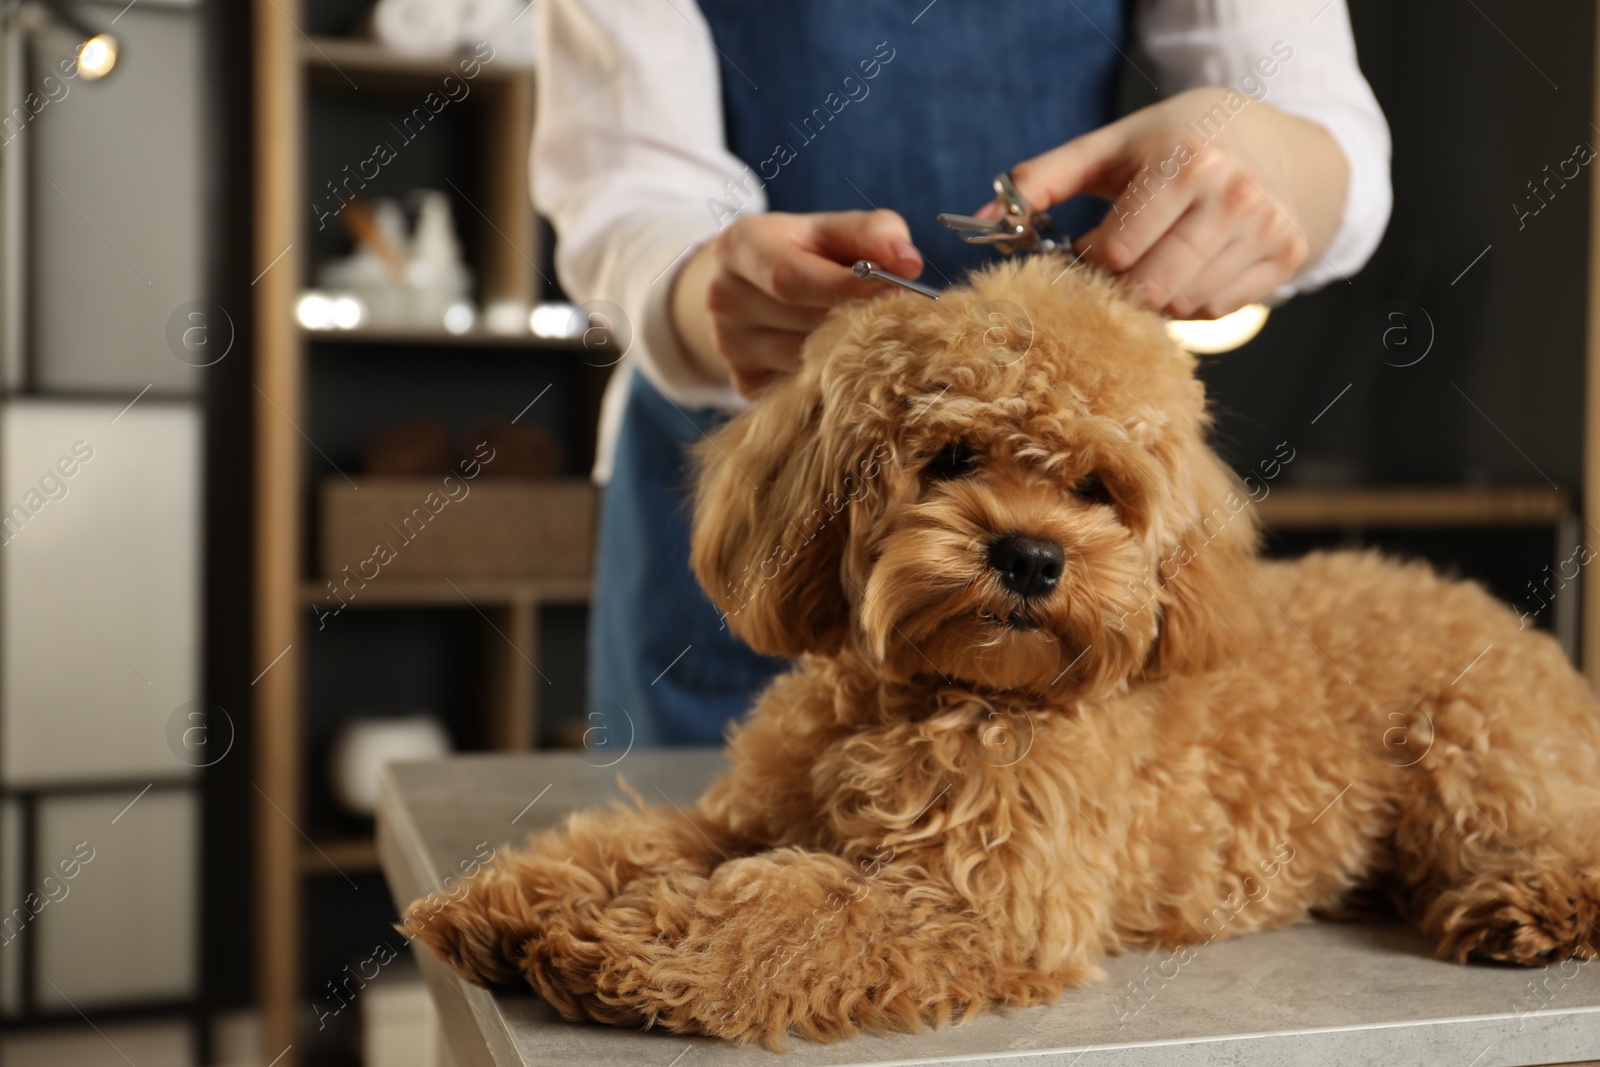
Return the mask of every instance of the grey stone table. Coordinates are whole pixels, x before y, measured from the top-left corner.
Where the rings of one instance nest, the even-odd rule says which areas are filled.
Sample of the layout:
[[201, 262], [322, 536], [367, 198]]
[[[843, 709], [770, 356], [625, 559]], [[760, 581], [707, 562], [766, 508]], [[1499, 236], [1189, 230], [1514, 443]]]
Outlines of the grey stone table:
[[[1108, 960], [1110, 983], [1068, 992], [1057, 1005], [988, 1016], [940, 1032], [862, 1038], [829, 1046], [791, 1039], [783, 1055], [708, 1039], [567, 1023], [530, 992], [490, 992], [462, 983], [419, 948], [419, 961], [439, 1011], [455, 1067], [559, 1064], [676, 1067], [943, 1064], [1073, 1067], [1222, 1064], [1238, 1067], [1343, 1067], [1368, 1064], [1469, 1067], [1562, 1063], [1600, 1058], [1600, 966], [1570, 964], [1538, 970], [1456, 965], [1433, 960], [1421, 939], [1399, 926], [1311, 924], [1207, 944], [1169, 980], [1160, 979], [1155, 955]], [[632, 752], [614, 763], [593, 753], [476, 756], [390, 767], [379, 793], [378, 842], [382, 865], [397, 905], [442, 888], [444, 878], [488, 845], [499, 848], [577, 808], [598, 804], [618, 794], [618, 773], [645, 797], [688, 805], [721, 767], [722, 755], [715, 750]], [[1132, 1000], [1126, 983], [1144, 977], [1150, 967], [1142, 1000]]]

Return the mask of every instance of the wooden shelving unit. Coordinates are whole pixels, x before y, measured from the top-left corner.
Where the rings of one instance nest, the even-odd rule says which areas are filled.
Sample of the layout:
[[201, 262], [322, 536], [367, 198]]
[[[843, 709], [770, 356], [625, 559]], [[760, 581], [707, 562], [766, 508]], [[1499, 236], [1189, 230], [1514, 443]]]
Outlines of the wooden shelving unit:
[[514, 350], [571, 352], [573, 342], [539, 337], [529, 334], [508, 335], [475, 330], [460, 334], [429, 330], [356, 329], [352, 330], [320, 330], [303, 332], [305, 342], [325, 346], [349, 346], [354, 347], [378, 345], [389, 346], [498, 348]]
[[375, 840], [369, 837], [346, 838], [314, 840], [299, 849], [298, 868], [303, 875], [314, 875], [367, 873], [378, 869], [378, 858]]
[[1269, 528], [1280, 531], [1348, 527], [1393, 528], [1518, 526], [1523, 525], [1556, 525], [1573, 510], [1569, 493], [1540, 487], [1445, 488], [1429, 487], [1346, 488], [1342, 489], [1277, 488], [1257, 504], [1262, 522]]
[[[348, 76], [361, 84], [355, 87], [410, 88], [420, 81], [437, 80], [457, 72], [457, 57], [419, 57], [400, 55], [375, 42], [356, 38], [312, 37], [302, 36], [297, 40], [299, 61], [313, 77], [323, 81], [336, 81]], [[515, 81], [528, 76], [526, 69], [488, 63], [483, 66], [479, 77], [492, 81]]]
[[[405, 351], [434, 348], [498, 362], [519, 353], [534, 361], [572, 355], [573, 343], [522, 334], [507, 336], [478, 328], [460, 335], [432, 329], [304, 330], [294, 321], [294, 303], [309, 281], [307, 158], [310, 108], [325, 98], [418, 100], [459, 70], [460, 57], [422, 60], [400, 57], [371, 42], [304, 36], [300, 0], [252, 0], [254, 199], [254, 635], [254, 748], [257, 976], [263, 1039], [260, 1062], [289, 1067], [303, 1061], [297, 1027], [311, 992], [302, 988], [306, 879], [376, 872], [376, 846], [369, 835], [318, 831], [307, 811], [306, 729], [307, 625], [327, 589], [308, 566], [311, 451], [311, 387], [321, 360], [370, 359], [385, 347]], [[479, 158], [458, 161], [474, 182], [456, 184], [457, 225], [469, 235], [479, 308], [504, 300], [530, 308], [540, 294], [535, 220], [528, 189], [527, 156], [533, 121], [533, 72], [502, 62], [482, 63], [460, 108], [471, 107]], [[586, 574], [538, 580], [395, 579], [376, 584], [351, 606], [363, 613], [449, 608], [483, 616], [484, 641], [482, 736], [496, 749], [522, 749], [534, 745], [541, 674], [537, 661], [542, 606], [586, 603], [591, 585]]]
[[253, 242], [254, 298], [254, 512], [255, 516], [253, 669], [257, 671], [253, 717], [255, 807], [256, 967], [262, 1022], [262, 1061], [293, 1058], [300, 977], [299, 937], [303, 906], [298, 856], [302, 841], [295, 822], [301, 786], [300, 658], [291, 656], [303, 610], [292, 593], [300, 579], [304, 494], [300, 485], [301, 441], [282, 412], [300, 412], [303, 400], [303, 346], [292, 311], [304, 270], [303, 256], [294, 247], [301, 242], [304, 81], [298, 57], [298, 3], [281, 10], [275, 0], [252, 0], [254, 163], [256, 184]]
[[[591, 583], [588, 577], [552, 577], [536, 579], [497, 579], [463, 578], [444, 581], [395, 579], [381, 586], [375, 584], [350, 605], [351, 609], [397, 605], [420, 606], [460, 606], [464, 599], [475, 606], [515, 607], [521, 610], [529, 610], [544, 604], [571, 604], [588, 602]], [[327, 596], [326, 586], [318, 582], [305, 582], [301, 588], [302, 602], [307, 606], [323, 602]]]

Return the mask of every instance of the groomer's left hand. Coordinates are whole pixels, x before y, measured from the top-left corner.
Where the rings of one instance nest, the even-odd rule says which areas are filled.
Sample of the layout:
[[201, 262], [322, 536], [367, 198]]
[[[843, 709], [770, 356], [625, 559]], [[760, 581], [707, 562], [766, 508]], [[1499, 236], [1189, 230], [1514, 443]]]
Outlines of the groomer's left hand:
[[[1222, 88], [1201, 88], [1174, 96], [1015, 166], [1010, 173], [1019, 191], [1039, 210], [1086, 192], [1114, 201], [1102, 224], [1077, 239], [1073, 248], [1086, 261], [1124, 275], [1137, 284], [1149, 306], [1178, 318], [1215, 318], [1268, 296], [1331, 242], [1340, 224], [1348, 180], [1348, 163], [1325, 127]], [[1229, 95], [1247, 102], [1231, 112], [1224, 101]], [[978, 213], [994, 218], [999, 208], [992, 202]]]

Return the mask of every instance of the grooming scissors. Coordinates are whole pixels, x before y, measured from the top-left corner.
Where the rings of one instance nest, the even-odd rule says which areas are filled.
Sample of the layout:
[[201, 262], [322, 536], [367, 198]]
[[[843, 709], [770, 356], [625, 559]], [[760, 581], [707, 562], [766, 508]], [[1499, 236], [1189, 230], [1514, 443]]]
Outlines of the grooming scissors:
[[1035, 210], [1017, 189], [1007, 173], [1001, 173], [994, 178], [993, 185], [996, 195], [1002, 206], [1002, 215], [996, 219], [982, 219], [972, 216], [944, 213], [937, 216], [939, 222], [955, 232], [967, 243], [993, 245], [1006, 255], [1013, 252], [1034, 253], [1055, 251], [1061, 244], [1045, 234], [1053, 230], [1053, 221], [1046, 213]]
[[[1036, 211], [1015, 186], [1007, 172], [994, 177], [993, 186], [1004, 211], [996, 220], [941, 212], [936, 219], [968, 243], [992, 245], [1004, 253], [1038, 253], [1055, 251], [1061, 244], [1046, 234], [1053, 230], [1053, 220], [1044, 212]], [[939, 300], [938, 291], [921, 283], [885, 271], [871, 261], [863, 259], [853, 264], [852, 271], [857, 278], [874, 278], [889, 282], [934, 300]]]

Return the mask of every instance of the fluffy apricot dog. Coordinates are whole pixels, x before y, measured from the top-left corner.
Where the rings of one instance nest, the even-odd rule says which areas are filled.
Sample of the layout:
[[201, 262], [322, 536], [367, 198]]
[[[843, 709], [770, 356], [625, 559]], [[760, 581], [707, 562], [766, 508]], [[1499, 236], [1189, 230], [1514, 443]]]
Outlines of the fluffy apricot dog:
[[1107, 278], [1040, 258], [984, 270], [936, 303], [906, 293], [840, 309], [806, 344], [802, 368], [717, 432], [702, 450], [692, 556], [696, 573], [734, 631], [757, 650], [798, 659], [729, 735], [730, 770], [688, 812], [639, 804], [577, 814], [473, 879], [458, 902], [413, 905], [404, 926], [469, 980], [529, 984], [567, 1017], [752, 1041], [942, 1024], [990, 1007], [1042, 1004], [1095, 977], [1106, 953], [1189, 945], [1300, 920], [1380, 890], [1449, 957], [1537, 965], [1600, 948], [1600, 718], [1593, 695], [1556, 645], [1478, 587], [1369, 553], [1319, 553], [1295, 562], [1262, 561], [1245, 487], [1206, 445], [1207, 414], [1193, 359]]

